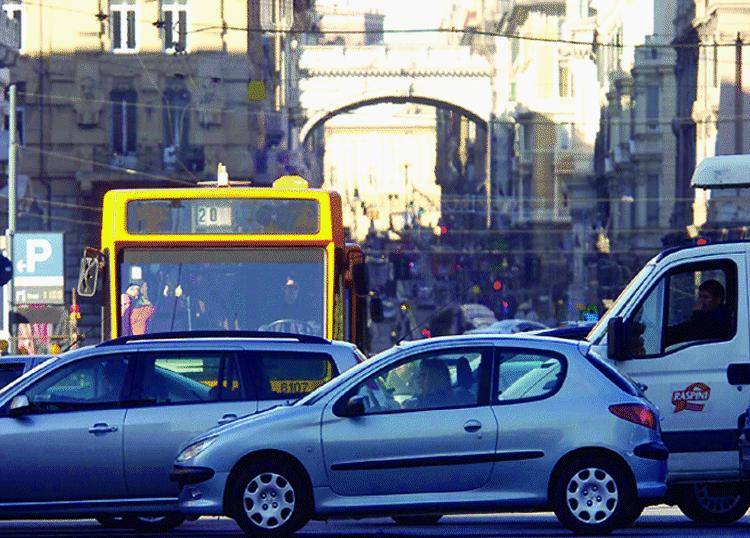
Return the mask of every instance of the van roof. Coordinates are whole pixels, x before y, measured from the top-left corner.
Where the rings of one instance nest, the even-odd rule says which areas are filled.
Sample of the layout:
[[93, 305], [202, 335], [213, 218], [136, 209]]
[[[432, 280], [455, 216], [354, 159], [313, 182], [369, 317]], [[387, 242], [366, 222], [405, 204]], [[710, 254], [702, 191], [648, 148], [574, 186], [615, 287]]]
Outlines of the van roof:
[[703, 159], [694, 171], [691, 181], [691, 186], [699, 188], [710, 189], [733, 188], [750, 187], [750, 155], [722, 155]]

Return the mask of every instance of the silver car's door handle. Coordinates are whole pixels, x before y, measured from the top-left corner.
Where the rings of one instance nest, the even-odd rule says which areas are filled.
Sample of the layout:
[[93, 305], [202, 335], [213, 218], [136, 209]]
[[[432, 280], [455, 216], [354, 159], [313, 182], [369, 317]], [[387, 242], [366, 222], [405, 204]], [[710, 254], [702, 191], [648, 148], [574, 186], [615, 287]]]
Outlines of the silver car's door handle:
[[116, 432], [119, 428], [116, 426], [110, 426], [105, 423], [97, 423], [87, 430], [92, 434], [103, 434]]
[[479, 421], [475, 420], [470, 420], [465, 423], [463, 427], [466, 432], [472, 433], [476, 432], [481, 429], [482, 425]]
[[218, 422], [219, 425], [223, 425], [233, 421], [237, 419], [239, 417], [235, 414], [229, 413], [230, 414], [225, 414]]

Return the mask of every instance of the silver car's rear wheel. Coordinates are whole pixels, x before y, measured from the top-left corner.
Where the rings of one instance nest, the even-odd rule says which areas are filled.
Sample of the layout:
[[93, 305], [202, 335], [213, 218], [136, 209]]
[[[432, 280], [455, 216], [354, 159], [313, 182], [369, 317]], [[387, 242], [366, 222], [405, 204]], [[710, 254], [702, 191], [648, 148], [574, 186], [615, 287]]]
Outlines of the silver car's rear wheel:
[[617, 507], [619, 500], [618, 488], [616, 482], [605, 470], [593, 466], [582, 469], [571, 477], [566, 488], [566, 502], [572, 514], [580, 521], [584, 523], [601, 523], [612, 517]]
[[584, 456], [576, 457], [564, 462], [560, 468], [555, 471], [551, 490], [552, 496], [551, 500], [555, 513], [562, 524], [574, 532], [580, 534], [607, 534], [630, 523], [633, 513], [632, 507], [637, 500], [633, 479], [629, 469], [606, 454], [591, 454]]
[[285, 536], [293, 533], [307, 523], [312, 509], [312, 492], [307, 477], [299, 466], [284, 461], [270, 462], [259, 461], [250, 463], [235, 471], [230, 479], [228, 506], [231, 515], [248, 536], [260, 537]]
[[294, 512], [296, 501], [296, 494], [288, 479], [279, 474], [270, 472], [257, 475], [248, 483], [243, 496], [243, 507], [248, 518], [261, 528], [270, 530], [278, 528], [288, 521]]

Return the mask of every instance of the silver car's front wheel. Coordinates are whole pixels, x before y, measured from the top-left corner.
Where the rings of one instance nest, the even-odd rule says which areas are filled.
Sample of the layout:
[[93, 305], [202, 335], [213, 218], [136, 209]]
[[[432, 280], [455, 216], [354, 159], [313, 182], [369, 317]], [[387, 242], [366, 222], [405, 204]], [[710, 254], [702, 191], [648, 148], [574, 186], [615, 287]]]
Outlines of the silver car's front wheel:
[[233, 474], [230, 485], [230, 507], [231, 515], [248, 536], [266, 537], [273, 536], [285, 536], [291, 534], [306, 524], [309, 518], [312, 502], [309, 481], [302, 470], [290, 463], [283, 462], [271, 462], [265, 463], [261, 461], [248, 464]]
[[592, 454], [585, 457], [576, 457], [565, 462], [555, 473], [551, 490], [555, 513], [563, 525], [579, 534], [607, 534], [629, 523], [629, 516], [633, 513], [632, 507], [637, 499], [632, 478], [629, 474], [629, 470], [606, 455]]
[[619, 502], [618, 488], [616, 482], [605, 470], [595, 467], [589, 467], [582, 469], [571, 477], [566, 488], [566, 502], [572, 514], [580, 521], [584, 523], [601, 523], [612, 517]]
[[276, 529], [288, 521], [294, 512], [296, 497], [294, 489], [287, 478], [279, 474], [270, 472], [258, 475], [251, 480], [245, 489], [243, 497], [243, 507], [248, 518], [261, 528], [270, 530]]

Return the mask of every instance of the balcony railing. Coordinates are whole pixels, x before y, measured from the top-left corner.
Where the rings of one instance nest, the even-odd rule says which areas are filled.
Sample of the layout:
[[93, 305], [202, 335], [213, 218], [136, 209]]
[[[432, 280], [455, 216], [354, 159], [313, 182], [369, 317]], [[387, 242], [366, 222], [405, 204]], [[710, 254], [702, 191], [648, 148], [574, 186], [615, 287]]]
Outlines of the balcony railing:
[[569, 206], [561, 199], [536, 198], [538, 199], [518, 199], [514, 200], [511, 206], [512, 223], [517, 224], [536, 223], [540, 224], [545, 223], [569, 223], [571, 220]]

